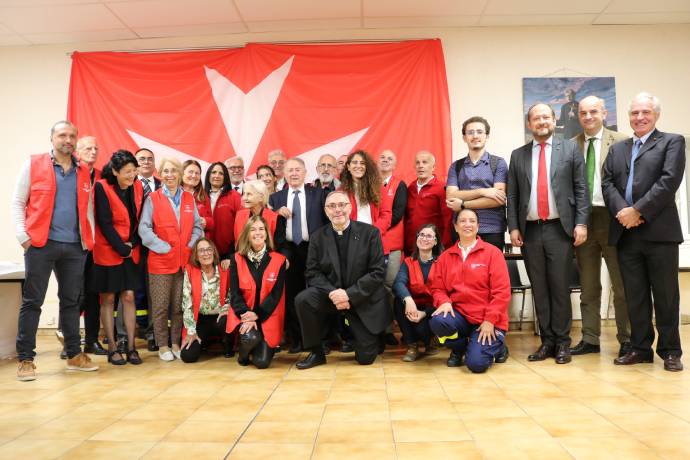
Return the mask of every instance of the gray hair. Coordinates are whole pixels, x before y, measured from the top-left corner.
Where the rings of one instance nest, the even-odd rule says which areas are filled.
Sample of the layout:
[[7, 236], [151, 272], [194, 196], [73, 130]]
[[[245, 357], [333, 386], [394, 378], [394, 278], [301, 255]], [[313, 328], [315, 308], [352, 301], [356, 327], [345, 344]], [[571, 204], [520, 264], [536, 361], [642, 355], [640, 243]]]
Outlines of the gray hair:
[[632, 106], [635, 102], [640, 101], [647, 100], [651, 102], [655, 113], [659, 114], [661, 110], [661, 103], [659, 98], [647, 92], [640, 92], [633, 97], [629, 105], [628, 112], [630, 114], [632, 110]]

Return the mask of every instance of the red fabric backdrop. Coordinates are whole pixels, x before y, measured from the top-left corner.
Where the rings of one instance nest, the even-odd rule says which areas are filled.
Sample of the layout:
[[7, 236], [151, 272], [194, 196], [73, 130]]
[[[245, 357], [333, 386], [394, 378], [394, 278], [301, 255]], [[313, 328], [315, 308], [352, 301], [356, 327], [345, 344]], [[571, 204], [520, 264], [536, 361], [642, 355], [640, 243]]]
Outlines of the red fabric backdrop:
[[379, 44], [280, 45], [251, 44], [239, 49], [156, 53], [74, 52], [73, 58], [67, 117], [78, 126], [80, 135], [96, 135], [100, 146], [99, 167], [106, 162], [113, 151], [122, 148], [134, 151], [142, 147], [151, 148], [158, 157], [172, 155], [184, 159], [193, 157], [205, 164], [237, 155], [244, 157], [247, 175], [266, 160], [268, 152], [279, 147], [290, 157], [300, 155], [307, 163], [309, 177], [314, 177], [317, 157], [324, 152], [339, 155], [361, 148], [377, 156], [384, 148], [392, 149], [398, 156], [398, 172], [407, 182], [414, 178], [414, 154], [425, 148], [437, 156], [437, 176], [444, 177], [451, 157], [451, 136], [448, 93], [444, 59], [440, 39]]

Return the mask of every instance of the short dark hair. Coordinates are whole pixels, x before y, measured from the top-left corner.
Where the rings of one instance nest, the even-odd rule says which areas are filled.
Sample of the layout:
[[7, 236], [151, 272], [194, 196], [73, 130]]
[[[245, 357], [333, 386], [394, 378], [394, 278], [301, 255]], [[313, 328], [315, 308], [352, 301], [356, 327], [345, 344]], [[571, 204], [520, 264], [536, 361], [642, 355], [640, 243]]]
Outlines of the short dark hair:
[[472, 123], [482, 123], [485, 128], [485, 132], [488, 136], [490, 133], [490, 126], [487, 120], [484, 118], [480, 116], [473, 116], [464, 121], [462, 125], [462, 134], [465, 135], [466, 133], [466, 126]]
[[[432, 249], [432, 256], [435, 258], [439, 256], [444, 250], [444, 248], [441, 239], [442, 238], [438, 228], [433, 224], [429, 223], [423, 225], [417, 230], [416, 235], [418, 236], [421, 231], [428, 228], [434, 232], [436, 239], [436, 243]], [[412, 259], [417, 260], [419, 257], [419, 249], [415, 243], [415, 248], [412, 255]]]
[[63, 125], [71, 127], [75, 129], [75, 131], [78, 131], [77, 127], [71, 122], [67, 120], [61, 120], [55, 123], [54, 122], [50, 132], [51, 138], [55, 132], [58, 128], [59, 126]]
[[478, 221], [478, 214], [474, 209], [468, 208], [463, 207], [454, 217], [454, 224], [457, 224], [459, 217], [463, 212], [470, 212], [474, 214]]
[[104, 167], [102, 171], [101, 176], [109, 185], [117, 185], [117, 179], [112, 171], [120, 172], [122, 168], [129, 164], [133, 164], [136, 168], [140, 167], [136, 159], [132, 153], [126, 150], [121, 149], [113, 153], [108, 163]]
[[556, 117], [554, 109], [549, 104], [542, 102], [537, 102], [532, 105], [529, 108], [527, 112], [527, 119], [528, 123], [530, 120], [530, 116], [531, 112], [536, 106], [540, 105], [544, 105], [548, 107], [551, 110], [552, 116], [555, 120]]

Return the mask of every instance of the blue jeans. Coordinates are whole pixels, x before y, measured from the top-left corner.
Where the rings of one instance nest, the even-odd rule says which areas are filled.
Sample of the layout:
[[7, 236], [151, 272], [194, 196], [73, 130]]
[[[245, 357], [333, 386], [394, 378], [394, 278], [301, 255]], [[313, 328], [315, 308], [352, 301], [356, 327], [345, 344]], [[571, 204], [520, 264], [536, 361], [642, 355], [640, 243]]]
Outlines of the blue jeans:
[[495, 328], [495, 334], [497, 339], [490, 344], [486, 341], [483, 345], [478, 342], [479, 332], [479, 325], [470, 324], [458, 311], [454, 311], [454, 316], [448, 315], [444, 318], [443, 314], [432, 316], [429, 322], [432, 332], [439, 337], [448, 337], [457, 334], [457, 338], [446, 339], [444, 345], [458, 353], [465, 353], [465, 363], [470, 371], [477, 373], [485, 372], [493, 363], [494, 357], [503, 351], [505, 338], [505, 331]]
[[63, 243], [49, 240], [44, 247], [30, 246], [24, 255], [25, 263], [25, 279], [22, 302], [19, 314], [16, 348], [19, 360], [33, 360], [35, 356], [36, 336], [42, 307], [45, 297], [51, 272], [55, 273], [58, 284], [59, 312], [67, 356], [71, 358], [81, 353], [80, 338], [80, 307], [79, 303], [83, 280], [85, 254], [80, 243]]

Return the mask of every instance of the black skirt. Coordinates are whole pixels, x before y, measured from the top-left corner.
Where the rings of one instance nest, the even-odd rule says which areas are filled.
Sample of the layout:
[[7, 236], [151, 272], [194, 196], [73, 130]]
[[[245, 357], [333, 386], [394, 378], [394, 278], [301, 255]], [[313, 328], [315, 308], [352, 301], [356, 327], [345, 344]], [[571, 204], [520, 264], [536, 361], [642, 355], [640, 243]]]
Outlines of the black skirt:
[[90, 281], [88, 289], [92, 292], [99, 293], [117, 293], [127, 290], [137, 290], [141, 285], [141, 271], [139, 265], [135, 264], [131, 258], [125, 258], [122, 264], [115, 266], [104, 266], [94, 263]]

